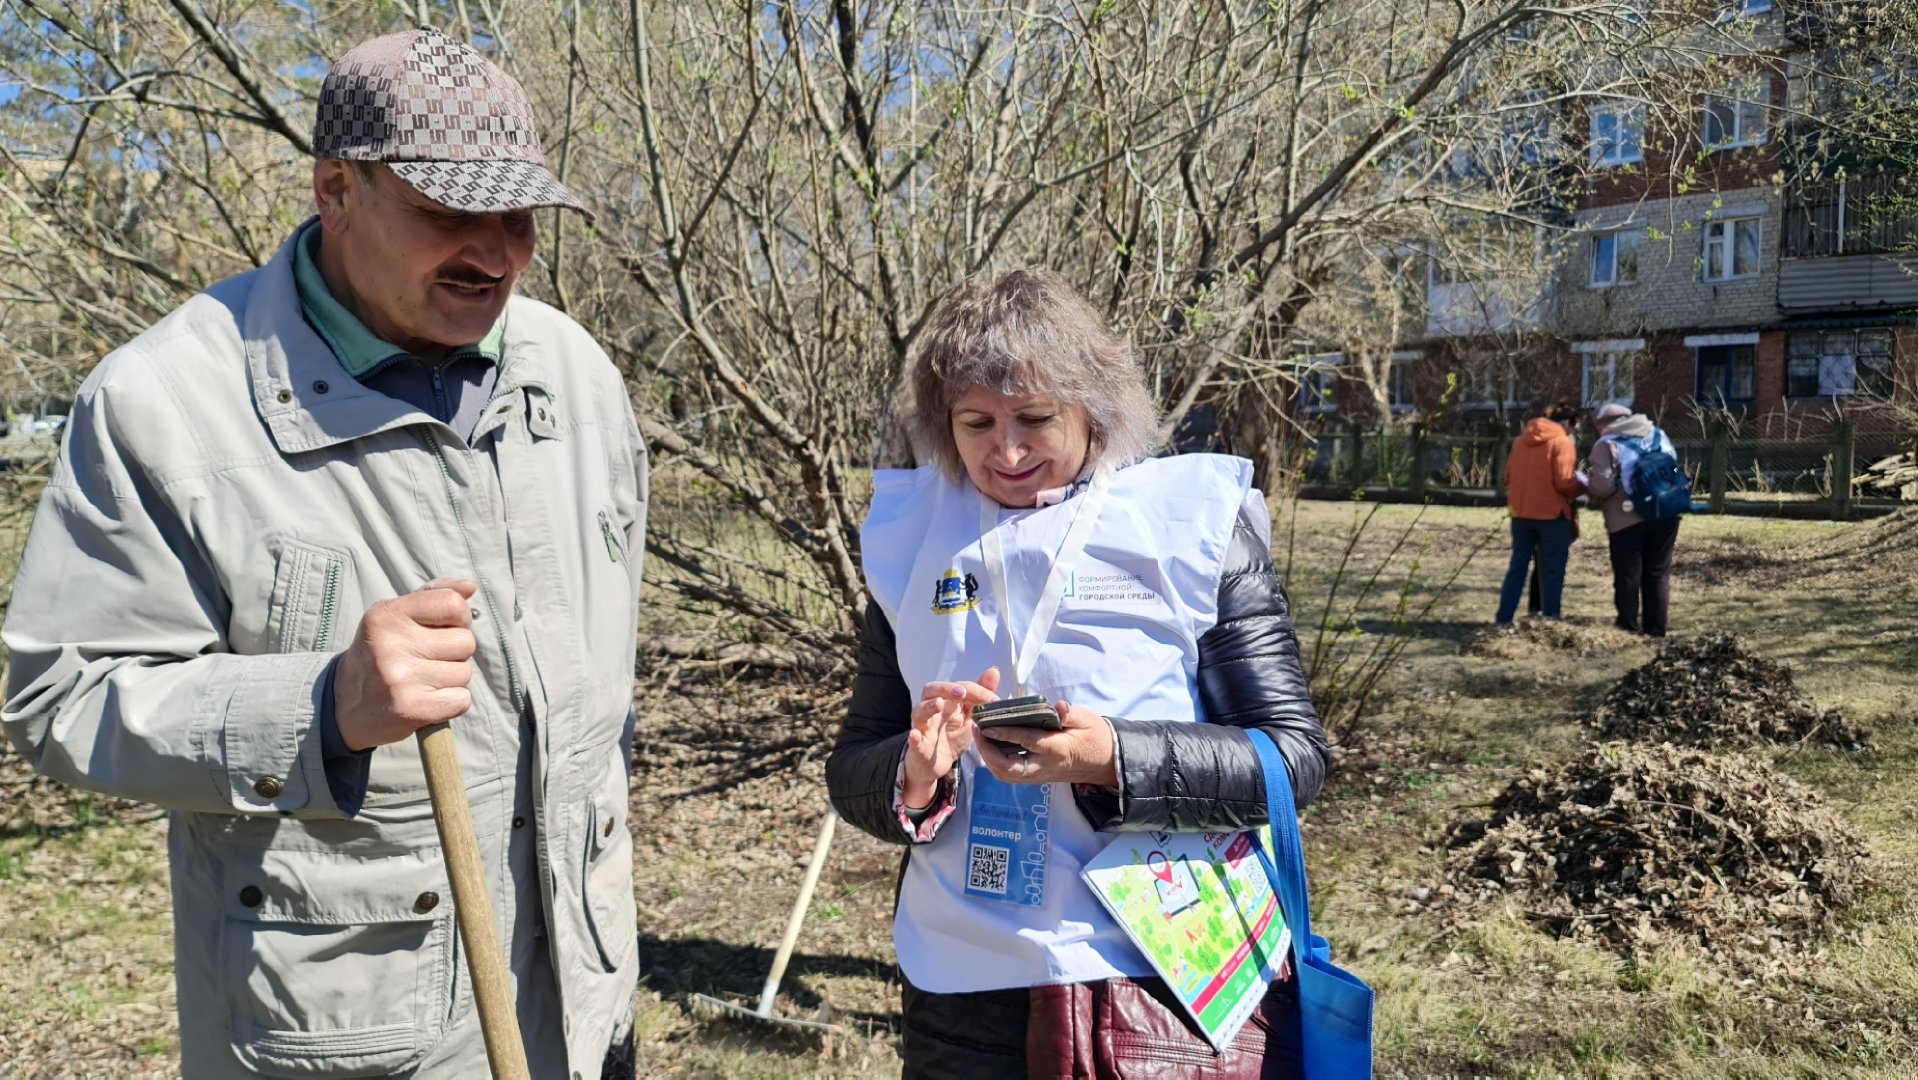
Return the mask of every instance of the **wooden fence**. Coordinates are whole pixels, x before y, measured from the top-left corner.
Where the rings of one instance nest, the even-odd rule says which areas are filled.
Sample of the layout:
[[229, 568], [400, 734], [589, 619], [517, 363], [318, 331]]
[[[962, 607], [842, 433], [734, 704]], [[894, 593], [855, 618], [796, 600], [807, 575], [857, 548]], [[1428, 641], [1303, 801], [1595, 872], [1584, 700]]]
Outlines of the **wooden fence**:
[[[1855, 481], [1873, 461], [1918, 447], [1918, 435], [1856, 431], [1850, 422], [1840, 422], [1828, 436], [1796, 439], [1762, 439], [1738, 435], [1724, 427], [1705, 438], [1673, 439], [1682, 466], [1692, 480], [1696, 510], [1848, 519], [1899, 505], [1895, 496], [1861, 491]], [[1322, 432], [1308, 453], [1304, 473], [1309, 494], [1343, 496], [1359, 491], [1438, 501], [1503, 502], [1506, 464], [1516, 428], [1464, 435], [1431, 433], [1416, 423], [1408, 428]], [[1578, 443], [1582, 460], [1593, 441], [1588, 435]]]

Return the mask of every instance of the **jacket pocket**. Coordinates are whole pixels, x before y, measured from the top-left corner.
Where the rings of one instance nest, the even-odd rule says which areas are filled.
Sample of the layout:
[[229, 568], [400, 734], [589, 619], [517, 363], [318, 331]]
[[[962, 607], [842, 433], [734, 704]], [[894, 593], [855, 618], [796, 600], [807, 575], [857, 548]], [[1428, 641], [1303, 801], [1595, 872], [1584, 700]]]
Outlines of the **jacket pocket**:
[[336, 652], [341, 644], [340, 622], [342, 597], [347, 585], [348, 560], [343, 553], [284, 539], [281, 544], [264, 635], [273, 652]]
[[605, 749], [606, 769], [586, 813], [586, 842], [582, 886], [587, 924], [604, 971], [617, 971], [630, 962], [637, 945], [637, 925], [633, 883], [632, 839], [626, 821], [627, 776], [616, 744]]
[[417, 1065], [441, 1038], [454, 993], [452, 902], [435, 849], [385, 857], [359, 858], [324, 852], [273, 850], [229, 853], [221, 875], [225, 908], [220, 945], [231, 1049], [246, 1067], [269, 1077], [379, 1077]]
[[599, 528], [604, 542], [609, 560], [616, 564], [623, 564], [625, 560], [624, 543], [618, 531], [614, 526], [612, 514], [607, 510], [601, 509], [597, 516]]

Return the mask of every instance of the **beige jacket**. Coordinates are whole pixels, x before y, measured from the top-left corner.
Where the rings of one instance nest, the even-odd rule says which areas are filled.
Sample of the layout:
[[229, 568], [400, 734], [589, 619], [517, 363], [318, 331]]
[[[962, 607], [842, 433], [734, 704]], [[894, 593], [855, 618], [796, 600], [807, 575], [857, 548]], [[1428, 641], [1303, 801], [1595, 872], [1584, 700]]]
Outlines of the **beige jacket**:
[[322, 764], [317, 682], [371, 603], [416, 589], [439, 574], [476, 577], [474, 710], [453, 724], [499, 925], [510, 949], [535, 1077], [597, 1077], [608, 1046], [629, 1031], [637, 962], [627, 801], [635, 633], [646, 494], [645, 457], [622, 379], [580, 326], [532, 299], [511, 300], [497, 391], [470, 444], [445, 425], [354, 381], [300, 317], [288, 245], [266, 267], [219, 283], [104, 360], [84, 385], [26, 547], [4, 632], [12, 663], [3, 727], [38, 770], [76, 786], [152, 802], [168, 809], [184, 1076], [485, 1076], [485, 1057], [416, 746], [411, 740], [373, 751], [363, 809], [349, 819], [334, 804]]

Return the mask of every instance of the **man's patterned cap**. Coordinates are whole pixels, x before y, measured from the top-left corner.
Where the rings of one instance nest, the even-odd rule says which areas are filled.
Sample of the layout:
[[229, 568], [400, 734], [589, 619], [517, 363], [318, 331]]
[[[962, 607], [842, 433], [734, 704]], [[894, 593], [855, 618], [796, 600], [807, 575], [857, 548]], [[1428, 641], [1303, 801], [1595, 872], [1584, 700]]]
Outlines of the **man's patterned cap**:
[[591, 220], [594, 214], [547, 169], [532, 109], [519, 83], [470, 46], [428, 28], [375, 38], [353, 49], [331, 67], [322, 85], [312, 141], [318, 157], [383, 162], [418, 192], [450, 208], [468, 213], [494, 213], [553, 206], [575, 210]]

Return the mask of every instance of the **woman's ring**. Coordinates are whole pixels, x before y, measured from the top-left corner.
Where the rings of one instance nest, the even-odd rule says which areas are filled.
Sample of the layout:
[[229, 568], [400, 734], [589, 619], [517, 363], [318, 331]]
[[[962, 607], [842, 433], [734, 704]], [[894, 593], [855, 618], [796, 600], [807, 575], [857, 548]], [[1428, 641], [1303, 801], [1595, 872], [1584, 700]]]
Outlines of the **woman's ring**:
[[1031, 773], [1034, 764], [1030, 757], [1026, 757], [1022, 761], [1020, 776], [1027, 776]]

